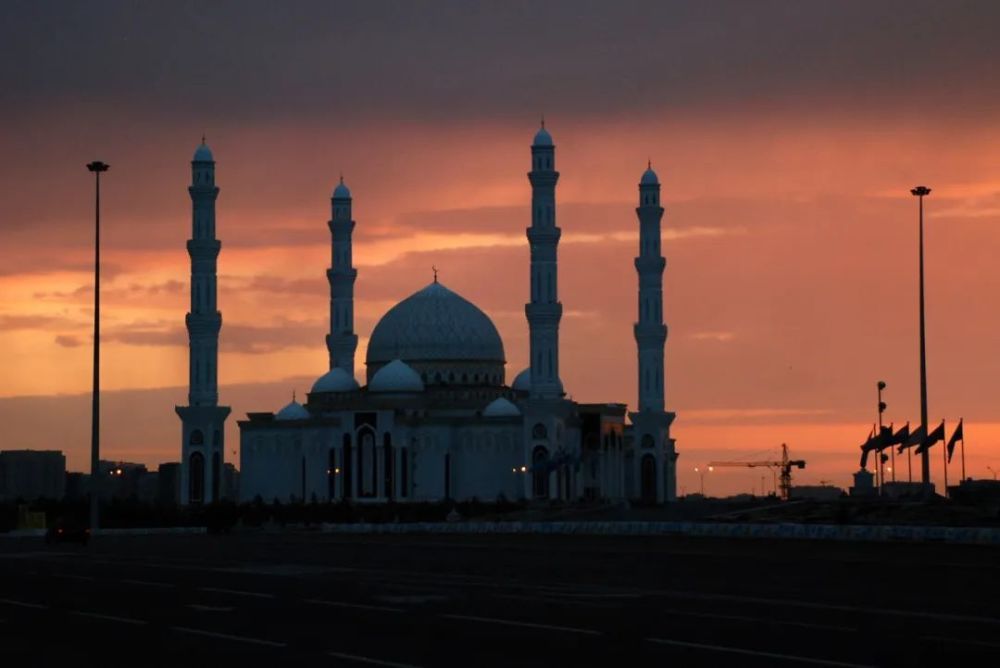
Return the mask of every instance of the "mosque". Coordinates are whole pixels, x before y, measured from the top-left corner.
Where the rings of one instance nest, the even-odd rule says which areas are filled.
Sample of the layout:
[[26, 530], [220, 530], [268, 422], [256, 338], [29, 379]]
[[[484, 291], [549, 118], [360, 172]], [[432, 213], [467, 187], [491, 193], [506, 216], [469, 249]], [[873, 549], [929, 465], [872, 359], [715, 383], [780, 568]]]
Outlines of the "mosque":
[[[276, 412], [251, 412], [240, 422], [240, 500], [398, 502], [526, 500], [670, 502], [676, 498], [676, 449], [669, 432], [675, 414], [664, 410], [664, 348], [667, 330], [663, 322], [660, 184], [651, 167], [642, 174], [638, 187], [639, 253], [634, 262], [638, 275], [638, 321], [633, 325], [638, 357], [639, 406], [630, 413], [624, 403], [579, 403], [568, 399], [560, 377], [559, 334], [562, 306], [558, 298], [556, 193], [555, 144], [543, 124], [531, 144], [531, 225], [526, 229], [530, 250], [530, 301], [524, 306], [530, 335], [530, 365], [507, 384], [505, 346], [488, 314], [435, 279], [388, 310], [371, 333], [365, 363], [365, 385], [355, 378], [354, 284], [352, 195], [342, 179], [332, 192], [330, 292], [329, 369], [315, 381], [303, 404], [294, 400]], [[193, 234], [187, 245], [192, 264], [192, 305], [186, 319], [190, 348], [190, 405], [176, 408], [182, 422], [182, 503], [210, 503], [227, 495], [220, 482], [225, 450], [223, 424], [231, 409], [218, 405], [217, 372], [218, 336], [223, 321], [216, 305], [216, 260], [221, 246], [215, 235], [215, 161], [203, 139], [192, 160]]]

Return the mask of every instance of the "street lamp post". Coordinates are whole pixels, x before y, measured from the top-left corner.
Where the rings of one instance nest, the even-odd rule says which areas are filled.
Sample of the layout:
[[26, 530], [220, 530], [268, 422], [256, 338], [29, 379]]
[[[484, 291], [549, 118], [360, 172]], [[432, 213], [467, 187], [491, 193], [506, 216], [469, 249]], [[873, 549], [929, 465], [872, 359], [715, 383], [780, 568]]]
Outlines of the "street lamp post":
[[[928, 412], [927, 401], [925, 328], [924, 266], [924, 214], [923, 199], [931, 193], [931, 189], [925, 186], [918, 186], [911, 189], [911, 195], [918, 197], [919, 203], [919, 328], [921, 425], [926, 436], [928, 425], [927, 416]], [[930, 481], [930, 459], [928, 449], [924, 448], [921, 455], [922, 482], [927, 485]]]
[[703, 498], [705, 496], [704, 481], [704, 477], [706, 473], [714, 470], [714, 467], [710, 466], [705, 470], [695, 466], [695, 472], [699, 474], [700, 482], [700, 493]]
[[989, 465], [985, 468], [991, 472], [994, 480], [997, 480], [997, 471], [990, 466]]
[[87, 164], [87, 169], [95, 175], [95, 259], [93, 361], [92, 418], [91, 442], [90, 525], [92, 536], [99, 527], [99, 492], [98, 488], [100, 479], [99, 470], [99, 380], [100, 346], [100, 174], [109, 170], [109, 165], [98, 160]]

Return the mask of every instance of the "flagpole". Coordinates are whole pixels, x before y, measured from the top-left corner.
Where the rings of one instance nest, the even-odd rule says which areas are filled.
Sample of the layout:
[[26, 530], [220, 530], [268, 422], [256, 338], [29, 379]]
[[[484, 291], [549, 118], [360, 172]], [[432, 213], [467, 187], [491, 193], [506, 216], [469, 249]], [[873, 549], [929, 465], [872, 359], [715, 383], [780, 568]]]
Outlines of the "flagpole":
[[962, 476], [961, 480], [963, 483], [966, 479], [965, 461], [964, 442], [964, 418], [960, 418], [960, 425], [963, 425], [962, 437], [960, 441], [961, 445], [961, 466]]
[[[924, 186], [917, 186], [911, 189], [911, 194], [919, 198], [919, 314], [920, 378], [921, 424], [924, 429], [925, 436], [929, 433], [927, 413], [928, 413], [926, 367], [925, 322], [924, 275], [924, 223], [923, 198], [931, 193], [931, 189]], [[930, 461], [929, 452], [925, 449], [921, 454], [921, 465], [922, 481], [925, 485], [930, 483]]]
[[[944, 496], [948, 498], [948, 463], [946, 442], [942, 441], [945, 447], [942, 448], [943, 454], [943, 468], [944, 490]], [[942, 420], [942, 430], [946, 435], [945, 420]]]

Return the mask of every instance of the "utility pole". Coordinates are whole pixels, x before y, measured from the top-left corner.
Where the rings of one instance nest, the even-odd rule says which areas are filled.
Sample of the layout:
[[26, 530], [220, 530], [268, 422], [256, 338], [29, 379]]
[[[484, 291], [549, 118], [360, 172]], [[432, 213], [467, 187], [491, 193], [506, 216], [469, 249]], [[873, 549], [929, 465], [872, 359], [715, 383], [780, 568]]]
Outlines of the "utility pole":
[[91, 442], [90, 519], [90, 527], [92, 538], [99, 526], [99, 417], [100, 339], [100, 174], [109, 170], [109, 165], [98, 160], [87, 164], [87, 169], [95, 175], [95, 215], [94, 318], [93, 353], [92, 421]]
[[[924, 256], [924, 212], [923, 199], [931, 193], [931, 189], [925, 186], [917, 186], [911, 189], [911, 195], [918, 197], [919, 203], [919, 329], [921, 424], [924, 435], [928, 433], [928, 424], [927, 417], [928, 411], [927, 398], [926, 361], [925, 328]], [[922, 481], [925, 485], [930, 483], [930, 457], [928, 449], [924, 449], [921, 455], [921, 463]]]

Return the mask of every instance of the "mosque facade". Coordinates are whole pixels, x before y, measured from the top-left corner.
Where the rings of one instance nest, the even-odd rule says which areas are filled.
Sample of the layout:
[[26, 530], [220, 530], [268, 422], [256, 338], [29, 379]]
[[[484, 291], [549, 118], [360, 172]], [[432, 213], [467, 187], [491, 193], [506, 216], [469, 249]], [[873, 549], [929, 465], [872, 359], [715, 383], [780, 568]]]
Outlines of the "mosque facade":
[[[675, 414], [664, 410], [664, 352], [667, 330], [663, 322], [660, 183], [650, 167], [639, 182], [638, 318], [634, 328], [638, 359], [639, 405], [630, 413], [625, 403], [580, 403], [567, 398], [560, 376], [559, 335], [562, 305], [558, 297], [558, 246], [561, 232], [556, 223], [556, 151], [551, 135], [542, 125], [531, 146], [531, 223], [526, 232], [530, 250], [530, 301], [524, 306], [529, 329], [529, 365], [508, 384], [504, 343], [490, 318], [479, 307], [435, 280], [389, 309], [372, 331], [366, 355], [363, 386], [355, 378], [355, 360], [358, 338], [354, 328], [353, 199], [342, 178], [331, 197], [330, 327], [326, 340], [329, 363], [301, 404], [296, 399], [276, 412], [251, 412], [240, 422], [240, 501], [349, 501], [358, 503], [521, 500], [672, 502], [676, 497], [676, 448], [669, 431]], [[182, 470], [183, 499], [190, 504], [220, 499], [218, 483], [224, 455], [221, 425], [230, 409], [217, 406], [216, 363], [221, 316], [215, 307], [215, 260], [219, 247], [214, 228], [214, 160], [203, 142], [193, 160], [194, 235], [188, 246], [192, 259], [192, 311], [188, 316], [192, 364], [190, 406], [176, 409], [183, 421]]]

